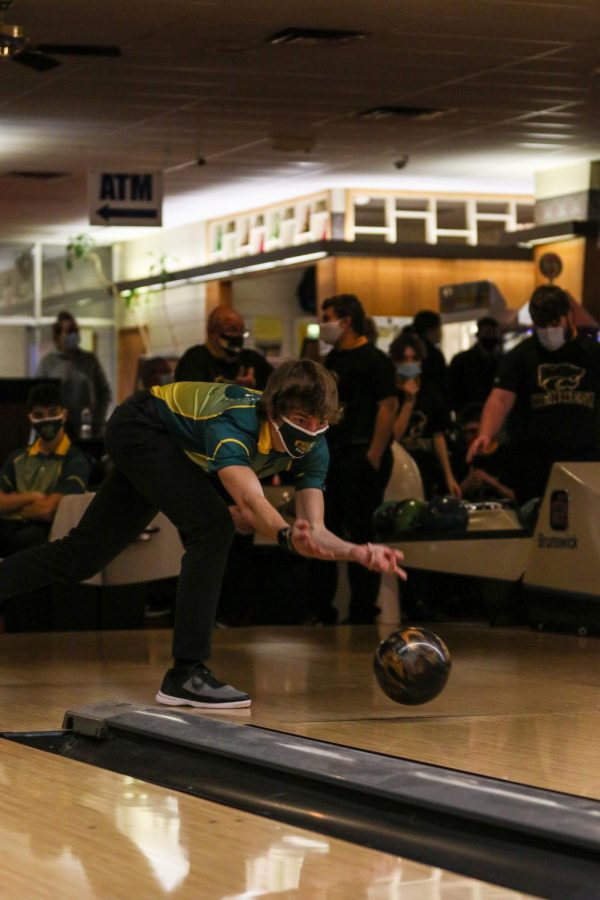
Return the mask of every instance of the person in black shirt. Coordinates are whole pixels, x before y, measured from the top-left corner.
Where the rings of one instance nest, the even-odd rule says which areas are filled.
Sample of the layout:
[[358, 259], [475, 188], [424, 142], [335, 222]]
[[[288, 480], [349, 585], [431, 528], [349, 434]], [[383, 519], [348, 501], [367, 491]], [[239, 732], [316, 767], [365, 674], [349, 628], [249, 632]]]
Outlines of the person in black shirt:
[[[175, 369], [174, 381], [215, 382], [233, 383], [250, 388], [263, 390], [273, 368], [259, 352], [242, 347], [247, 334], [242, 316], [236, 311], [228, 307], [219, 306], [212, 311], [207, 320], [207, 339], [205, 344], [192, 346], [182, 356]], [[236, 523], [236, 530], [224, 575], [217, 616], [220, 624], [233, 625], [244, 623], [249, 615], [248, 584], [253, 582], [256, 562], [254, 551], [254, 537], [252, 529], [247, 529], [240, 523]]]
[[520, 503], [543, 495], [553, 462], [600, 460], [600, 345], [589, 337], [579, 337], [573, 326], [569, 297], [560, 287], [545, 284], [534, 291], [529, 306], [535, 333], [506, 354], [500, 365], [493, 389], [484, 407], [479, 434], [469, 449], [468, 461], [487, 449], [505, 422], [510, 442], [510, 482]]
[[453, 448], [452, 457], [452, 467], [460, 486], [463, 499], [475, 501], [497, 500], [502, 499], [515, 500], [515, 493], [508, 484], [509, 478], [508, 469], [507, 446], [494, 441], [487, 449], [474, 457], [470, 466], [466, 461], [466, 456], [471, 444], [479, 434], [480, 424], [483, 407], [482, 403], [473, 402], [465, 405], [458, 418], [458, 438]]
[[451, 360], [448, 371], [451, 404], [457, 416], [467, 404], [477, 402], [484, 403], [492, 389], [495, 375], [501, 358], [501, 332], [498, 320], [486, 315], [477, 322], [477, 342], [468, 350], [457, 353]]
[[439, 394], [446, 401], [449, 395], [448, 376], [448, 371], [445, 358], [438, 346], [441, 340], [442, 332], [441, 318], [439, 313], [429, 310], [421, 310], [414, 317], [411, 329], [421, 340], [425, 346], [426, 354], [422, 362], [423, 370], [423, 381], [435, 385]]
[[250, 388], [263, 390], [269, 375], [274, 369], [259, 352], [251, 349], [244, 349], [243, 345], [246, 335], [243, 318], [239, 313], [229, 307], [216, 307], [207, 318], [207, 340], [205, 344], [192, 346], [183, 354], [176, 367], [174, 381], [223, 382], [235, 383]]
[[[373, 539], [372, 520], [374, 511], [381, 503], [392, 466], [390, 445], [397, 406], [393, 367], [384, 353], [369, 342], [365, 334], [365, 314], [361, 302], [353, 295], [336, 295], [325, 300], [322, 306], [320, 338], [333, 346], [325, 361], [326, 367], [337, 375], [339, 396], [343, 412], [340, 422], [329, 429], [327, 436], [331, 460], [325, 491], [325, 516], [330, 528], [335, 521], [340, 533], [346, 533], [353, 542], [360, 534], [367, 543]], [[380, 580], [380, 575], [349, 563], [350, 600], [348, 623], [373, 623], [378, 612], [376, 604]], [[338, 613], [333, 606], [337, 579], [336, 567], [332, 564], [314, 571], [312, 598], [314, 618], [326, 623], [334, 623]]]
[[390, 355], [395, 367], [396, 385], [400, 399], [400, 407], [394, 426], [394, 438], [400, 442], [415, 460], [421, 474], [425, 494], [429, 498], [436, 494], [447, 492], [459, 498], [461, 494], [460, 488], [453, 474], [449, 459], [445, 433], [450, 427], [450, 418], [448, 408], [435, 383], [422, 379], [423, 365], [427, 352], [423, 343], [416, 335], [405, 333], [395, 339], [390, 346]]

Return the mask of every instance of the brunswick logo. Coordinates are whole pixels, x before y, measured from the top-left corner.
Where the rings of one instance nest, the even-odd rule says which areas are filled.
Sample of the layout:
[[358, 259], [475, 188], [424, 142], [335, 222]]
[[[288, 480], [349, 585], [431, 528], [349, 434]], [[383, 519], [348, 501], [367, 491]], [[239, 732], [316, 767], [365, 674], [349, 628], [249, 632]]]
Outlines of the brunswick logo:
[[577, 549], [578, 545], [578, 540], [577, 536], [547, 536], [541, 533], [538, 536], [538, 547], [545, 549], [565, 549], [570, 550]]

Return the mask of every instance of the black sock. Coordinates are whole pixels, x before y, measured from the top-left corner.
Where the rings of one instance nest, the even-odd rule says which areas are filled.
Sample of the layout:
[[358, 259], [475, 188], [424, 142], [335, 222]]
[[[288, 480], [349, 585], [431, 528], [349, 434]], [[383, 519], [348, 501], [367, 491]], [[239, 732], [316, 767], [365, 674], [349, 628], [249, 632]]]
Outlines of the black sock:
[[179, 669], [187, 669], [201, 662], [197, 659], [179, 658], [174, 658], [174, 668]]

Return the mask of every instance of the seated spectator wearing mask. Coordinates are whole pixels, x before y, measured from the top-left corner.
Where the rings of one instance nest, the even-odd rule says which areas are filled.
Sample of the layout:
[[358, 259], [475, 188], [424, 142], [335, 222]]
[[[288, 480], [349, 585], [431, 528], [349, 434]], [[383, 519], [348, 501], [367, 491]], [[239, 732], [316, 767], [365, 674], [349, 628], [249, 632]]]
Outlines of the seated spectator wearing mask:
[[105, 374], [95, 354], [80, 348], [80, 335], [78, 323], [69, 312], [64, 311], [59, 313], [52, 329], [56, 350], [50, 352], [41, 359], [36, 375], [43, 378], [58, 379], [61, 383], [61, 388], [64, 405], [68, 413], [67, 432], [76, 439], [80, 431], [82, 410], [89, 410], [92, 418], [92, 436], [96, 437], [101, 435], [104, 428], [108, 406], [111, 398], [111, 391]]
[[507, 446], [493, 441], [486, 450], [474, 457], [470, 466], [466, 461], [466, 455], [472, 443], [479, 434], [481, 416], [483, 408], [483, 403], [470, 403], [463, 407], [458, 419], [458, 438], [452, 452], [452, 466], [460, 486], [463, 499], [474, 501], [497, 500], [502, 499], [515, 500], [515, 493], [507, 483], [509, 479], [508, 469]]
[[504, 424], [510, 439], [510, 481], [519, 503], [543, 495], [553, 462], [600, 460], [600, 347], [595, 340], [578, 335], [573, 325], [569, 297], [565, 291], [554, 285], [543, 285], [533, 292], [529, 307], [535, 332], [503, 357], [495, 381], [495, 385], [483, 409], [479, 434], [470, 447], [467, 458], [469, 462], [488, 448]]
[[394, 438], [401, 443], [414, 459], [420, 470], [426, 497], [447, 492], [456, 497], [461, 497], [460, 488], [452, 472], [445, 435], [450, 426], [450, 418], [447, 405], [436, 384], [422, 379], [422, 370], [427, 351], [422, 341], [415, 334], [403, 333], [392, 342], [389, 352], [395, 367], [397, 392], [399, 397], [399, 409], [394, 426]]
[[64, 430], [67, 413], [63, 405], [60, 389], [54, 385], [40, 385], [31, 389], [27, 402], [28, 418], [37, 436], [31, 445], [15, 450], [4, 462], [0, 475], [0, 557], [5, 557], [26, 548], [46, 542], [59, 502], [65, 494], [85, 493], [89, 472], [89, 464], [84, 454], [71, 443]]
[[495, 376], [502, 353], [502, 342], [500, 325], [494, 317], [485, 316], [478, 321], [476, 342], [470, 349], [457, 353], [452, 359], [449, 366], [449, 382], [452, 407], [458, 416], [467, 404], [478, 402], [484, 403], [492, 389]]
[[244, 340], [247, 335], [242, 316], [233, 309], [226, 307], [216, 307], [207, 318], [207, 339], [205, 344], [192, 346], [183, 354], [176, 367], [174, 381], [213, 382], [233, 383], [254, 389], [263, 390], [273, 368], [260, 353], [251, 349], [243, 349]]

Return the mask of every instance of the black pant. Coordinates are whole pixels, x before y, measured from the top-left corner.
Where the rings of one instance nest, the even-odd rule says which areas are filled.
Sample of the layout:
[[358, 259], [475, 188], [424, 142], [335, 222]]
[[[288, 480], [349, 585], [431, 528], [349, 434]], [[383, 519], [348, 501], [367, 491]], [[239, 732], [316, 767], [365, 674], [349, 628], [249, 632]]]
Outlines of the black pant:
[[12, 519], [0, 519], [0, 559], [34, 546], [45, 543], [48, 539], [51, 525], [45, 522], [27, 521]]
[[[327, 528], [336, 534], [347, 538], [354, 543], [363, 544], [373, 540], [373, 512], [383, 501], [384, 490], [390, 476], [393, 460], [389, 448], [384, 454], [379, 471], [374, 470], [366, 456], [367, 446], [357, 446], [340, 453], [332, 453], [324, 497], [325, 503], [325, 523]], [[355, 563], [351, 563], [347, 566], [350, 589], [349, 620], [358, 623], [372, 623], [378, 611], [376, 603], [380, 585], [380, 576]], [[333, 605], [337, 584], [337, 567], [335, 563], [325, 563], [320, 561], [313, 564], [310, 601], [313, 614], [324, 622], [333, 621]]]
[[185, 548], [178, 585], [173, 640], [173, 656], [206, 661], [210, 657], [212, 632], [223, 572], [234, 532], [233, 522], [226, 506], [204, 471], [191, 461], [165, 430], [147, 393], [138, 394], [116, 409], [107, 426], [106, 445], [115, 468], [102, 485], [76, 528], [61, 540], [14, 555], [0, 564], [0, 600], [54, 583], [66, 583], [84, 580], [102, 569], [134, 540], [158, 512], [162, 511], [185, 536]]

